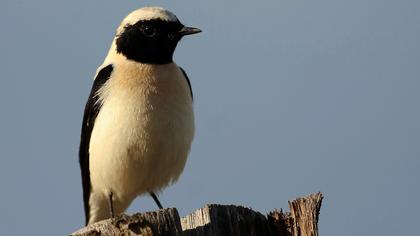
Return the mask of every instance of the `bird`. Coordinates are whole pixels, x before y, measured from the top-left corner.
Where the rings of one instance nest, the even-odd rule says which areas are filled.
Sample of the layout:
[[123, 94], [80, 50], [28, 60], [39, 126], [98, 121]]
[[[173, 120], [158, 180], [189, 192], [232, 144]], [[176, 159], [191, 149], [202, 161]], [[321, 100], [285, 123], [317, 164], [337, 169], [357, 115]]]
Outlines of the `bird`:
[[185, 71], [173, 61], [173, 55], [179, 41], [185, 36], [202, 32], [199, 28], [184, 26], [172, 12], [161, 7], [143, 7], [132, 12], [125, 17], [117, 29], [109, 51], [101, 66], [97, 69], [89, 96], [84, 110], [79, 151], [79, 159], [82, 181], [85, 218], [85, 226], [101, 220], [111, 218], [125, 211], [134, 199], [141, 195], [149, 194], [160, 208], [163, 208], [156, 194], [177, 181], [185, 166], [191, 147], [195, 131], [193, 104], [193, 95], [190, 81]]

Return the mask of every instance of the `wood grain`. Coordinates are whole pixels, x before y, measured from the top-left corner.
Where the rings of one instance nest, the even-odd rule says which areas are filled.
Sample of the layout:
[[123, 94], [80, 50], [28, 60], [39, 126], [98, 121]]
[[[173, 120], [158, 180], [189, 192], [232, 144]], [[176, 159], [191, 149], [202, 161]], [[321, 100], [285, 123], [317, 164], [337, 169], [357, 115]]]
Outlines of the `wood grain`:
[[139, 235], [148, 236], [168, 235], [203, 236], [216, 236], [220, 235], [243, 236], [271, 235], [282, 236], [319, 236], [318, 229], [319, 214], [323, 197], [322, 193], [316, 193], [289, 201], [290, 213], [279, 210], [275, 210], [266, 216], [249, 208], [241, 206], [229, 205], [209, 204], [182, 218], [179, 217], [178, 211], [174, 208], [170, 208], [152, 212], [139, 213], [129, 216], [124, 214], [111, 219], [98, 222], [81, 229], [70, 236], [135, 236]]

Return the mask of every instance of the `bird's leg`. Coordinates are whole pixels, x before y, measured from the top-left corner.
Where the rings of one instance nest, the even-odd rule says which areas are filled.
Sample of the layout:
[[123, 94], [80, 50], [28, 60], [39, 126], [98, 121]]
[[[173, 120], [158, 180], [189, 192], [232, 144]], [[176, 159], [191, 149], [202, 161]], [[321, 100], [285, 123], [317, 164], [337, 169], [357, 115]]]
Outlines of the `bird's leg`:
[[113, 200], [112, 198], [113, 194], [114, 193], [110, 192], [108, 200], [109, 209], [110, 213], [110, 218], [113, 218], [114, 216]]
[[149, 193], [157, 205], [158, 205], [159, 209], [163, 209], [163, 207], [160, 202], [158, 198], [154, 192], [149, 192]]

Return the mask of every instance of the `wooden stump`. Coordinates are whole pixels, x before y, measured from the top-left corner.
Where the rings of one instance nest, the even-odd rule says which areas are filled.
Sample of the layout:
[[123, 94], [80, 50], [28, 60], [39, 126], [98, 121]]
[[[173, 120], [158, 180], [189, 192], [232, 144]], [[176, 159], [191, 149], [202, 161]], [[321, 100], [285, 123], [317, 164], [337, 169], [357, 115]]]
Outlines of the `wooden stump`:
[[70, 235], [73, 236], [132, 236], [141, 235], [145, 236], [160, 235], [182, 235], [182, 230], [179, 215], [175, 208], [170, 208], [166, 209], [160, 210], [154, 212], [138, 213], [131, 216], [123, 214], [111, 219], [104, 220], [91, 225], [89, 225]]
[[290, 213], [283, 213], [282, 210], [278, 211], [270, 212], [267, 216], [269, 223], [273, 230], [273, 235], [286, 236], [318, 236], [318, 226], [319, 216], [321, 205], [323, 198], [323, 194], [319, 192], [305, 197], [299, 198], [289, 202]]
[[321, 193], [316, 193], [308, 196], [289, 201], [290, 213], [285, 213], [281, 210], [276, 210], [270, 213], [266, 216], [258, 212], [248, 208], [240, 206], [211, 204], [199, 209], [185, 217], [181, 218], [175, 208], [165, 209], [153, 212], [139, 213], [129, 216], [123, 214], [112, 219], [101, 221], [85, 227], [74, 233], [70, 236], [97, 236], [102, 235], [106, 236], [169, 235], [204, 236], [229, 235], [235, 236], [250, 235], [258, 235], [299, 236], [318, 236], [318, 227], [319, 213], [323, 197]]
[[181, 219], [182, 228], [184, 233], [183, 235], [190, 236], [225, 235], [272, 235], [266, 217], [260, 213], [241, 206], [227, 205], [222, 205], [210, 204]]

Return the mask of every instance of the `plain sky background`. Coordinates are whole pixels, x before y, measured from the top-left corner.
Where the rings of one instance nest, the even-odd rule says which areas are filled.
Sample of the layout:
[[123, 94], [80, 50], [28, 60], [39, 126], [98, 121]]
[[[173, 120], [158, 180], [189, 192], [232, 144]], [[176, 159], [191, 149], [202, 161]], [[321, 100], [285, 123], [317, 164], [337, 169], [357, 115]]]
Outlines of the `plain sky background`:
[[[95, 71], [105, 57], [118, 24], [131, 10], [148, 5], [161, 5], [173, 11], [185, 24], [202, 28], [204, 33], [183, 39], [175, 54], [175, 61], [187, 71], [195, 93], [196, 134], [189, 160], [183, 174], [178, 183], [166, 189], [160, 197], [165, 207], [177, 207], [182, 216], [208, 203], [239, 204], [251, 207], [264, 213], [275, 208], [288, 208], [287, 200], [321, 190], [325, 195], [320, 217], [320, 233], [325, 236], [352, 235], [413, 235], [418, 233], [420, 202], [420, 0], [359, 0], [205, 1], [105, 1], [1, 0], [0, 5], [0, 108], [0, 230], [2, 235], [66, 235], [82, 227], [84, 221], [80, 173], [77, 156], [82, 115]], [[142, 197], [133, 203], [128, 212], [156, 210], [152, 198]]]

